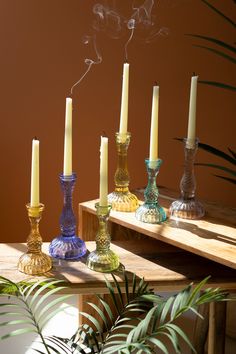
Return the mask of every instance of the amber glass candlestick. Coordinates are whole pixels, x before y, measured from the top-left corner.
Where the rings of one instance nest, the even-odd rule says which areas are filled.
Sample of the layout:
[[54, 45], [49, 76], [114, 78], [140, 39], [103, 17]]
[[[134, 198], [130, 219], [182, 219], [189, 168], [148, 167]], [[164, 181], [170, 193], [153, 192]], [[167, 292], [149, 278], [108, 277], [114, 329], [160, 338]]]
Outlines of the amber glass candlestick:
[[193, 146], [189, 147], [187, 139], [184, 139], [185, 162], [184, 167], [184, 173], [180, 183], [181, 197], [173, 202], [170, 207], [170, 218], [175, 219], [181, 218], [186, 219], [199, 219], [204, 216], [205, 212], [203, 205], [195, 198], [196, 182], [194, 172], [194, 161], [198, 146], [198, 139], [196, 138]]
[[52, 268], [52, 262], [50, 257], [41, 251], [42, 243], [42, 238], [39, 231], [39, 224], [44, 207], [43, 203], [33, 207], [28, 204], [26, 206], [31, 226], [31, 230], [27, 240], [27, 252], [20, 257], [18, 264], [18, 270], [22, 272], [27, 274], [34, 275], [42, 274], [48, 271]]
[[108, 195], [108, 200], [111, 205], [113, 210], [127, 212], [132, 212], [136, 210], [138, 206], [138, 200], [136, 196], [129, 191], [129, 186], [130, 178], [127, 165], [127, 153], [130, 141], [131, 135], [132, 134], [128, 133], [122, 134], [118, 132], [116, 134], [116, 143], [118, 155], [118, 163], [114, 178], [115, 186], [115, 191]]

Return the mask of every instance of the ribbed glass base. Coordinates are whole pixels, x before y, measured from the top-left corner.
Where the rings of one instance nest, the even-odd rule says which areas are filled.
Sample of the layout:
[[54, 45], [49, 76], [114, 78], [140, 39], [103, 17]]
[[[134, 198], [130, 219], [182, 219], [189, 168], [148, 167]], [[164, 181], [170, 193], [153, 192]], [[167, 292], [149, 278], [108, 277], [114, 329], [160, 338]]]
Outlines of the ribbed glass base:
[[39, 253], [26, 253], [21, 256], [18, 263], [18, 270], [24, 273], [31, 275], [39, 275], [49, 271], [52, 267], [52, 262], [51, 258], [47, 255], [41, 252]]
[[171, 204], [169, 211], [171, 220], [172, 219], [177, 219], [181, 218], [186, 219], [190, 219], [194, 220], [195, 219], [199, 219], [203, 217], [205, 213], [204, 207], [203, 206], [199, 201], [195, 199], [191, 199], [187, 200], [180, 199], [175, 201]]
[[110, 205], [111, 205], [113, 210], [117, 211], [126, 212], [131, 212], [135, 211], [138, 207], [138, 200], [136, 196], [129, 191], [125, 192], [114, 191], [108, 195], [108, 201]]
[[78, 259], [85, 255], [87, 251], [85, 244], [85, 242], [75, 235], [71, 236], [62, 236], [62, 235], [52, 240], [49, 247], [49, 252], [52, 257], [62, 259], [73, 260]]
[[166, 220], [166, 214], [163, 208], [157, 203], [147, 204], [149, 203], [145, 203], [139, 207], [136, 211], [135, 215], [137, 219], [138, 220], [147, 223], [157, 224], [162, 222]]
[[96, 250], [92, 252], [88, 255], [87, 262], [87, 267], [95, 271], [107, 273], [105, 272], [111, 272], [115, 270], [119, 267], [119, 257], [111, 250], [105, 250], [107, 251], [100, 250]]

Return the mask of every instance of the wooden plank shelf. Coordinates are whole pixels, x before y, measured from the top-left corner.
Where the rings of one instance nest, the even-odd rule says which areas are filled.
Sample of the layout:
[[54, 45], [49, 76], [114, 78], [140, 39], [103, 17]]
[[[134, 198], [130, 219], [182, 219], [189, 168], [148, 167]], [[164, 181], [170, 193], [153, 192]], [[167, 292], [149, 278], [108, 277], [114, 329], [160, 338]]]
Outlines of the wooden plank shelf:
[[[202, 220], [184, 220], [176, 221], [168, 219], [163, 224], [149, 224], [138, 221], [135, 217], [135, 213], [130, 213], [111, 211], [109, 219], [110, 223], [112, 240], [123, 239], [131, 239], [140, 235], [149, 237], [169, 244], [227, 266], [236, 269], [236, 209], [219, 207], [213, 203], [205, 203], [206, 215]], [[96, 200], [85, 202], [80, 204], [79, 209], [79, 234], [86, 240], [94, 240], [97, 228], [97, 223], [94, 205]], [[168, 208], [173, 199], [172, 197], [161, 195], [159, 201], [168, 213]]]
[[[183, 288], [191, 282], [198, 282], [210, 274], [211, 276], [206, 287], [221, 287], [228, 290], [232, 290], [236, 289], [236, 271], [232, 269], [216, 263], [156, 240], [148, 239], [129, 241], [118, 241], [111, 244], [111, 248], [118, 254], [120, 258], [121, 266], [115, 273], [118, 277], [122, 289], [123, 285], [122, 274], [124, 268], [127, 272], [128, 276], [131, 281], [134, 272], [139, 278], [143, 278], [157, 291], [176, 291]], [[30, 276], [20, 272], [17, 269], [17, 262], [22, 253], [26, 251], [26, 244], [10, 244], [0, 244], [0, 275], [8, 278], [15, 282], [18, 282], [23, 280], [34, 281], [41, 278], [52, 277], [63, 280], [67, 283], [68, 289], [64, 290], [66, 293], [83, 294], [90, 294], [99, 293], [104, 294], [108, 291], [105, 286], [104, 274], [93, 271], [87, 268], [86, 263], [86, 256], [79, 261], [70, 261], [53, 259], [53, 269], [47, 273], [43, 277], [35, 276]], [[87, 247], [89, 252], [95, 249], [95, 242], [86, 242]], [[44, 252], [48, 252], [49, 243], [44, 243], [43, 248]], [[112, 281], [111, 274], [106, 274], [107, 279]]]

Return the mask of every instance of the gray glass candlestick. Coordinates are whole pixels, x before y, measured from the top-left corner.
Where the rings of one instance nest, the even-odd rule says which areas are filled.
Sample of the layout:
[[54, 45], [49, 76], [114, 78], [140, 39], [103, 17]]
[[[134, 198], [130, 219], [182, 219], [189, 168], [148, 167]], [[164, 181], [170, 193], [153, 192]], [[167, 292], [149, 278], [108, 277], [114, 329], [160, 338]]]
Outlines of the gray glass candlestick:
[[160, 223], [166, 220], [166, 214], [163, 208], [158, 201], [158, 197], [159, 193], [156, 184], [156, 178], [159, 171], [162, 160], [160, 159], [155, 160], [151, 161], [149, 159], [145, 159], [147, 169], [148, 177], [148, 184], [144, 192], [145, 201], [136, 211], [135, 215], [138, 220], [143, 222], [155, 224]]
[[76, 174], [72, 172], [72, 175], [64, 175], [62, 174], [58, 177], [60, 178], [61, 186], [64, 196], [64, 204], [60, 220], [61, 235], [55, 238], [51, 243], [49, 247], [49, 252], [52, 257], [61, 259], [72, 260], [81, 258], [87, 251], [84, 241], [79, 238], [76, 234], [76, 221], [73, 210], [72, 201], [72, 195], [76, 179]]
[[186, 219], [199, 219], [204, 216], [205, 212], [203, 205], [195, 198], [196, 182], [194, 172], [194, 161], [198, 146], [198, 141], [197, 137], [190, 146], [186, 137], [184, 140], [185, 161], [184, 168], [184, 173], [181, 180], [180, 184], [181, 196], [179, 199], [174, 201], [171, 205], [169, 210], [170, 214], [170, 218], [175, 219], [181, 218]]

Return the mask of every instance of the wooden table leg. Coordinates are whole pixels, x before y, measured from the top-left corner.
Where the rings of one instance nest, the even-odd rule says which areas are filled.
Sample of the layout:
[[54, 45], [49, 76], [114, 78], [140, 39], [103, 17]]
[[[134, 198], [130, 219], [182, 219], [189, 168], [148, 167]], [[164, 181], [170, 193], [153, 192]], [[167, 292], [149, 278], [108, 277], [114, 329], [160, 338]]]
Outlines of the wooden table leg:
[[225, 352], [225, 339], [226, 317], [226, 302], [220, 302], [216, 303], [212, 302], [214, 303], [210, 303], [209, 314], [209, 321], [208, 344], [208, 354], [224, 354]]
[[197, 353], [200, 354], [204, 354], [205, 343], [206, 343], [208, 331], [209, 315], [209, 306], [208, 304], [204, 304], [199, 306], [198, 311], [203, 317], [203, 319], [199, 318], [201, 317], [196, 317], [194, 329], [193, 344], [194, 348], [195, 348]]

